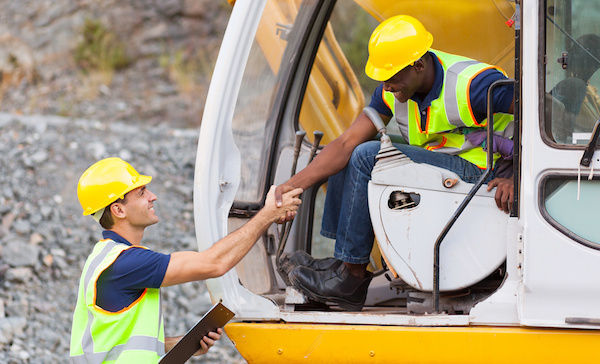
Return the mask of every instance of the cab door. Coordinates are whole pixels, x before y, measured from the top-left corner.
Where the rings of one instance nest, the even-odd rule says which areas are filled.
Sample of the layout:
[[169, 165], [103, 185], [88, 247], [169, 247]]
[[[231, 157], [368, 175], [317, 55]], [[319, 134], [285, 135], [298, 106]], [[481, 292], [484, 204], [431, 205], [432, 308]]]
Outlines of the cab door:
[[[334, 138], [352, 121], [364, 106], [362, 91], [327, 22], [335, 4], [332, 0], [237, 0], [234, 6], [211, 82], [201, 126], [195, 174], [194, 203], [196, 227], [199, 249], [203, 250], [247, 222], [264, 204], [264, 199], [271, 185], [282, 183], [290, 176], [296, 130], [304, 130], [307, 136], [302, 142], [298, 170], [305, 165], [315, 129], [323, 131], [325, 143]], [[273, 319], [277, 317], [279, 307], [274, 303], [279, 301], [285, 288], [275, 269], [275, 258], [281, 235], [281, 228], [274, 225], [235, 268], [223, 276], [207, 283], [213, 302], [221, 299], [241, 318]], [[303, 210], [298, 214], [305, 217], [294, 223], [288, 246], [290, 252], [305, 247], [310, 238], [307, 229], [312, 212], [314, 195], [306, 191], [303, 197]]]
[[519, 295], [520, 320], [522, 324], [533, 326], [575, 327], [597, 328], [600, 317], [600, 283], [600, 236], [598, 206], [600, 202], [600, 152], [595, 151], [589, 167], [580, 164], [595, 123], [600, 117], [598, 90], [600, 79], [600, 3], [583, 0], [548, 1], [539, 3], [525, 1], [523, 19], [539, 20], [524, 24], [523, 69], [523, 117], [521, 207], [520, 220], [524, 228], [519, 250], [521, 263], [520, 269], [523, 279]]

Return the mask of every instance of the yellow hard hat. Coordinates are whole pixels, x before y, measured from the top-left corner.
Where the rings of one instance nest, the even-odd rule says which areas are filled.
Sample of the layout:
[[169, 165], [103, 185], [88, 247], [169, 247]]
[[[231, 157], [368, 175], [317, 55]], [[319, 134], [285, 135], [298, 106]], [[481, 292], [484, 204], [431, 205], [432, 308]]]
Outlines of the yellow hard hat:
[[132, 166], [120, 158], [113, 157], [101, 160], [89, 167], [82, 175], [79, 180], [77, 191], [79, 201], [83, 209], [83, 215], [88, 215], [93, 214], [109, 205], [118, 199], [123, 197], [127, 192], [147, 184], [152, 180], [151, 176], [140, 175]]
[[393, 77], [396, 73], [415, 62], [427, 52], [433, 43], [433, 37], [416, 18], [406, 15], [398, 15], [381, 22], [372, 34], [368, 46], [369, 57], [366, 64], [365, 71], [368, 76], [377, 81], [385, 81]]

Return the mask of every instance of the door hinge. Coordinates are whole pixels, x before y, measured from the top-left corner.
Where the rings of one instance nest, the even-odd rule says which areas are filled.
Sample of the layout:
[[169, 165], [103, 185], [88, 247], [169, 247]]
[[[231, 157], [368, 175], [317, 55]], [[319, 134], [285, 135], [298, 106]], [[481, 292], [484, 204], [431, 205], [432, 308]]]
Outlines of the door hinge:
[[523, 234], [518, 234], [517, 249], [517, 268], [519, 276], [523, 276], [523, 262], [524, 260], [523, 255], [524, 249]]

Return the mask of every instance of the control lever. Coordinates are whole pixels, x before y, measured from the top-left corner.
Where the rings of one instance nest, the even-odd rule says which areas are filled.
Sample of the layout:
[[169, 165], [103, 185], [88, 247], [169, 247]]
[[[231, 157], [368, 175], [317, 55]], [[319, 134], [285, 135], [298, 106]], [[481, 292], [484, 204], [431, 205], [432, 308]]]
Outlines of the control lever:
[[[281, 272], [281, 256], [285, 248], [289, 234], [291, 230], [292, 221], [289, 222], [285, 222], [282, 226], [276, 258], [276, 265]], [[306, 131], [296, 131], [296, 139], [294, 153], [294, 157], [292, 169], [291, 176], [295, 175], [297, 163], [302, 142], [306, 134]], [[309, 158], [307, 165], [311, 162], [315, 156], [323, 136], [323, 132], [317, 130], [313, 132], [313, 143], [310, 151]]]
[[317, 130], [313, 132], [314, 139], [313, 140], [313, 144], [310, 151], [309, 159], [307, 164], [310, 164], [315, 156], [323, 136], [323, 132], [321, 131]]
[[381, 134], [381, 151], [385, 148], [393, 147], [393, 145], [390, 138], [387, 134], [387, 130], [385, 125], [382, 120], [379, 114], [374, 108], [370, 107], [366, 107], [362, 110], [369, 119], [370, 119], [378, 133]]
[[293, 163], [292, 162], [291, 176], [294, 176], [296, 172], [297, 164], [302, 143], [303, 140], [307, 132], [303, 131], [296, 131], [296, 136], [294, 148]]
[[376, 158], [377, 162], [372, 173], [375, 173], [386, 166], [390, 166], [392, 164], [405, 164], [412, 161], [403, 153], [394, 146], [390, 138], [387, 134], [387, 129], [378, 112], [373, 107], [365, 107], [363, 111], [373, 124], [377, 132], [381, 134], [380, 143], [381, 141], [380, 149]]

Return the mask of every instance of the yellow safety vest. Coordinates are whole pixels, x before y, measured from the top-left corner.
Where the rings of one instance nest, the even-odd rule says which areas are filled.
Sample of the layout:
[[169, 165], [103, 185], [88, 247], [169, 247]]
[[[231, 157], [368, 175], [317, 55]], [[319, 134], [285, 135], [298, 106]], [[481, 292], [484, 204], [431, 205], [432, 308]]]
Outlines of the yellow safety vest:
[[[471, 107], [469, 91], [472, 80], [483, 71], [490, 69], [496, 69], [504, 74], [499, 68], [464, 57], [446, 53], [435, 50], [429, 50], [438, 58], [444, 71], [442, 88], [439, 97], [433, 100], [427, 111], [427, 118], [422, 129], [421, 116], [417, 103], [410, 99], [405, 103], [399, 102], [391, 92], [383, 91], [383, 97], [384, 101], [392, 111], [405, 141], [411, 145], [419, 146], [430, 150], [459, 156], [483, 169], [486, 169], [487, 159], [486, 153], [481, 146], [473, 146], [464, 135], [464, 128], [485, 130], [487, 119], [480, 122], [476, 120]], [[494, 113], [494, 133], [507, 138], [512, 138], [512, 126], [513, 116], [509, 114]], [[494, 161], [498, 159], [500, 155], [495, 152]]]
[[117, 312], [109, 312], [96, 305], [96, 290], [97, 281], [102, 272], [110, 266], [123, 251], [133, 247], [108, 239], [100, 241], [96, 244], [92, 253], [86, 261], [80, 281], [78, 298], [73, 318], [70, 354], [72, 363], [121, 363], [125, 364], [138, 363], [156, 363], [165, 352], [164, 343], [164, 330], [159, 289], [147, 288], [137, 300], [127, 307]]

